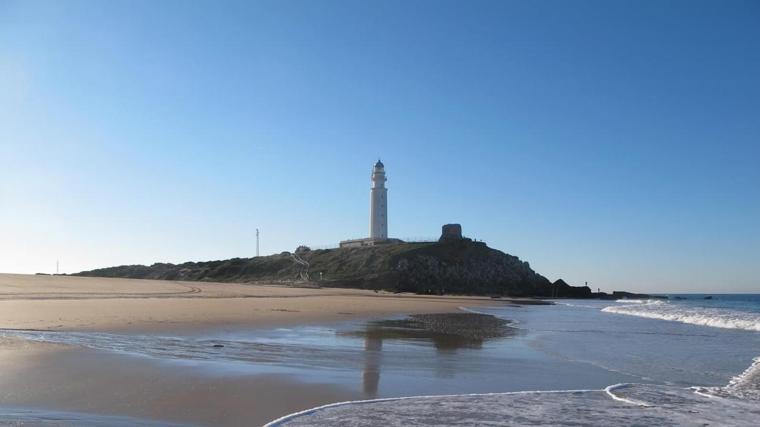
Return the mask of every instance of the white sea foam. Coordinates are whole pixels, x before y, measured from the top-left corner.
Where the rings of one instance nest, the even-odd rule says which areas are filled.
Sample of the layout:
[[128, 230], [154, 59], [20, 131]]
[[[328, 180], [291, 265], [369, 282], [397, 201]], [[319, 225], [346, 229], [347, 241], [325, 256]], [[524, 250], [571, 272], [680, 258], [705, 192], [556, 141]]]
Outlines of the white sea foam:
[[641, 304], [661, 304], [664, 302], [660, 300], [648, 299], [620, 299], [615, 301], [618, 303]]
[[629, 386], [626, 384], [615, 384], [609, 386], [604, 389], [605, 393], [614, 400], [624, 402], [633, 405], [645, 407], [650, 407], [651, 405], [646, 402], [622, 396], [615, 393], [616, 390]]
[[760, 331], [760, 313], [755, 313], [717, 308], [692, 307], [667, 303], [663, 301], [654, 300], [654, 301], [635, 304], [628, 304], [612, 306], [601, 309], [605, 312], [678, 322], [712, 327], [756, 331]]
[[485, 398], [514, 395], [525, 395], [538, 394], [543, 395], [571, 393], [579, 394], [593, 392], [597, 392], [597, 390], [590, 390], [583, 389], [579, 390], [558, 390], [536, 391], [524, 391], [497, 393], [478, 393], [447, 395], [433, 395], [411, 396], [345, 401], [332, 403], [289, 414], [269, 422], [262, 427], [274, 427], [287, 424], [291, 421], [302, 417], [311, 415], [325, 410], [346, 407], [353, 407], [357, 405], [370, 405], [389, 402], [420, 401], [434, 401], [450, 399], [471, 398]]
[[634, 425], [716, 425], [755, 426], [760, 413], [760, 407], [753, 402], [734, 399], [712, 399], [679, 387], [645, 384], [617, 384], [602, 390], [542, 391], [396, 398], [344, 402], [322, 406], [282, 417], [269, 423], [264, 427], [287, 426], [291, 427], [310, 426], [351, 425], [357, 427], [368, 427], [381, 423], [386, 426], [489, 425], [569, 426], [586, 425], [623, 426]]
[[724, 387], [694, 387], [696, 392], [704, 395], [722, 397], [732, 397], [745, 400], [760, 401], [760, 356], [754, 359], [753, 364], [742, 373], [736, 376]]
[[570, 303], [566, 302], [555, 301], [555, 304], [561, 305], [569, 307], [588, 308], [594, 309], [598, 309], [598, 307], [593, 305], [585, 304]]
[[478, 314], [489, 314], [484, 312], [476, 310], [477, 309], [461, 306], [460, 307], [459, 305], [458, 310], [469, 313]]
[[754, 358], [754, 360], [752, 365], [740, 375], [733, 378], [729, 384], [729, 385], [724, 388], [731, 394], [736, 397], [760, 401], [760, 357]]

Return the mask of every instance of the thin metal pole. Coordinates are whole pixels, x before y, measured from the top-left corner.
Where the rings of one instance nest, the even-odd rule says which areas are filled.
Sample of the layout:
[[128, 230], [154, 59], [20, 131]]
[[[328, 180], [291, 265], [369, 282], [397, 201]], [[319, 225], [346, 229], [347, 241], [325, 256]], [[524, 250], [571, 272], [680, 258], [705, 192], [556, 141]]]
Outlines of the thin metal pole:
[[259, 247], [259, 237], [260, 233], [258, 227], [256, 230], [256, 257], [258, 257], [260, 256]]

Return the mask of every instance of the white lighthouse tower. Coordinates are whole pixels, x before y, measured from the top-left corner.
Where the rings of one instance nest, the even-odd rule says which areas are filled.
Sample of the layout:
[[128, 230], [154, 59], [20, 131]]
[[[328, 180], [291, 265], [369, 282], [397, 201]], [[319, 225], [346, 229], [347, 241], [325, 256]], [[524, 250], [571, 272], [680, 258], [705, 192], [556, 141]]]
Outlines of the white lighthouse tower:
[[383, 164], [379, 159], [374, 166], [371, 178], [370, 211], [370, 239], [383, 240], [388, 238], [387, 207], [387, 188], [385, 188], [386, 177]]
[[357, 239], [345, 240], [340, 242], [340, 248], [351, 248], [371, 246], [378, 244], [388, 244], [400, 242], [398, 239], [388, 239], [388, 233], [387, 210], [387, 188], [385, 187], [386, 177], [383, 163], [379, 159], [374, 166], [371, 176], [370, 205], [369, 237]]

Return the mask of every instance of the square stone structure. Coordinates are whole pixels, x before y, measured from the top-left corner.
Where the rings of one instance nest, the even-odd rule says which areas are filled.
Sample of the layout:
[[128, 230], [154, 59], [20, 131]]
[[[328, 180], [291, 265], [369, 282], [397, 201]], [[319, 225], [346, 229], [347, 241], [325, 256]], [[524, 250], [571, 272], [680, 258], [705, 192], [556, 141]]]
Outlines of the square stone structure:
[[462, 232], [462, 228], [460, 224], [446, 224], [442, 226], [442, 232], [439, 241], [461, 240], [463, 239]]

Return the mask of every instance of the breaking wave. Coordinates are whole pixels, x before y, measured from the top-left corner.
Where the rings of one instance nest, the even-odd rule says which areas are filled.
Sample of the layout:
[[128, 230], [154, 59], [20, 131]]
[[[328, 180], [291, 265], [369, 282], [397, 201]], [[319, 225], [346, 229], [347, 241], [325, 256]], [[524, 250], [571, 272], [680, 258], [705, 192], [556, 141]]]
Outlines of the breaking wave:
[[664, 302], [660, 300], [648, 299], [620, 299], [615, 301], [618, 303], [641, 304], [661, 304]]
[[699, 387], [693, 388], [697, 393], [721, 397], [732, 397], [740, 399], [756, 401], [760, 402], [760, 357], [756, 357], [749, 368], [739, 375], [735, 377], [725, 387]]
[[617, 384], [601, 390], [533, 391], [456, 395], [404, 397], [334, 403], [291, 414], [270, 422], [264, 427], [294, 427], [342, 425], [369, 427], [381, 422], [387, 426], [474, 425], [541, 425], [564, 426], [593, 425], [617, 426], [642, 425], [718, 425], [755, 426], [760, 413], [760, 406], [751, 401], [710, 397], [691, 389], [651, 384]]
[[756, 313], [718, 308], [697, 307], [672, 304], [657, 300], [620, 300], [629, 304], [618, 305], [602, 308], [604, 312], [686, 323], [696, 325], [732, 329], [736, 329], [760, 332], [760, 313]]

